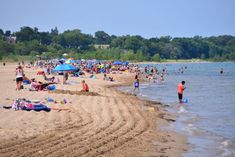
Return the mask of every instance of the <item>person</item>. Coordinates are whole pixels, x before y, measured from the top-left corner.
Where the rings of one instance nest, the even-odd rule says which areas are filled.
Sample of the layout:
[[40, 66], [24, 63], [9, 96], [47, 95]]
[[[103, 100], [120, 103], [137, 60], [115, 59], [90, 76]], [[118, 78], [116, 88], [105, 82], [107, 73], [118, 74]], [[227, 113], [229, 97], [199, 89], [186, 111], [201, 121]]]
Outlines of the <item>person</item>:
[[179, 103], [184, 103], [182, 102], [183, 96], [183, 91], [187, 88], [184, 86], [185, 82], [186, 81], [182, 81], [182, 82], [178, 84], [178, 88], [177, 89], [178, 93]]
[[64, 72], [63, 75], [63, 84], [66, 84], [66, 82], [68, 79], [68, 72]]
[[223, 68], [221, 68], [220, 73], [221, 74], [223, 74]]
[[103, 80], [108, 80], [107, 74], [105, 73], [104, 72]]
[[139, 92], [139, 79], [136, 79], [134, 83], [134, 88], [133, 92], [135, 92], [136, 88]]
[[162, 81], [163, 83], [164, 79], [164, 74], [162, 72], [160, 76], [160, 81]]
[[87, 82], [86, 84], [84, 79], [82, 82], [82, 91], [85, 92], [89, 92], [89, 88], [87, 84]]
[[39, 89], [39, 91], [47, 89], [48, 86], [52, 84], [56, 84], [53, 82], [45, 83], [38, 81], [37, 83], [36, 79], [32, 78], [34, 79], [31, 79], [31, 84], [29, 90], [32, 91], [38, 91]]
[[30, 84], [31, 82], [31, 81], [24, 73], [23, 76], [23, 83], [26, 84]]
[[16, 70], [16, 90], [20, 90], [22, 87], [23, 77], [24, 73], [22, 68], [23, 67], [19, 66], [18, 67]]

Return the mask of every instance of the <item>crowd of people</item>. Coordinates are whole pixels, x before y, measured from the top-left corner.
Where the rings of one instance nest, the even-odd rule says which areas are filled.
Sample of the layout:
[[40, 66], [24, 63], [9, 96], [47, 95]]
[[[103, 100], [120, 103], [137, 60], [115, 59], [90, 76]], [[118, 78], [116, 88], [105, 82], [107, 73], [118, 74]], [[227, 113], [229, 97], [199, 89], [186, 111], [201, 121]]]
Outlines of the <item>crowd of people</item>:
[[[99, 61], [91, 60], [75, 62], [68, 62], [70, 63], [66, 62], [71, 60], [53, 60], [45, 61], [41, 60], [34, 63], [29, 63], [31, 64], [25, 65], [23, 61], [16, 69], [16, 90], [19, 90], [23, 88], [23, 83], [30, 84], [30, 88], [28, 88], [32, 91], [43, 90], [47, 90], [47, 87], [52, 84], [56, 84], [61, 83], [65, 85], [70, 77], [83, 77], [96, 78], [95, 74], [103, 74], [103, 80], [112, 82], [115, 81], [113, 77], [109, 74], [120, 74], [124, 72], [124, 71], [137, 72], [138, 68], [139, 67], [132, 64], [128, 64], [126, 61], [125, 64], [113, 64], [113, 62], [109, 61]], [[24, 72], [24, 68], [33, 68], [38, 70], [36, 75], [42, 75], [44, 82], [42, 81], [38, 81], [34, 78], [28, 78]], [[75, 69], [71, 70], [67, 70], [55, 71], [54, 69], [58, 66], [60, 66], [64, 64], [68, 64], [72, 65]], [[82, 91], [88, 92], [89, 90], [88, 84], [83, 79], [82, 84]], [[63, 79], [61, 82], [58, 76], [63, 75]]]
[[[139, 92], [140, 82], [141, 79], [155, 83], [158, 82], [164, 82], [166, 74], [168, 76], [168, 71], [166, 67], [160, 69], [155, 66], [148, 65], [141, 69], [138, 65], [132, 64], [120, 64], [116, 65], [109, 61], [101, 61], [91, 60], [75, 62], [68, 63], [72, 65], [77, 69], [72, 71], [54, 71], [55, 67], [64, 64], [66, 60], [51, 60], [49, 61], [38, 61], [33, 64], [31, 61], [29, 65], [25, 65], [23, 61], [21, 66], [19, 62], [19, 65], [16, 69], [16, 90], [20, 90], [23, 89], [23, 83], [28, 82], [26, 83], [31, 84], [30, 89], [33, 90], [42, 90], [47, 89], [48, 85], [61, 83], [59, 78], [55, 75], [63, 75], [63, 79], [62, 83], [65, 85], [70, 75], [72, 77], [80, 77], [84, 76], [89, 75], [90, 78], [96, 78], [95, 74], [103, 73], [103, 80], [108, 81], [114, 81], [114, 78], [108, 74], [121, 74], [124, 70], [135, 74], [133, 86], [133, 92]], [[24, 68], [40, 68], [44, 71], [38, 71], [38, 74], [43, 76], [45, 83], [36, 80], [35, 78], [30, 79], [25, 75]], [[183, 95], [183, 91], [187, 88], [183, 85], [185, 85], [185, 81], [183, 81], [178, 84], [177, 90], [179, 102], [182, 103]], [[87, 83], [83, 79], [81, 91], [89, 92], [89, 87]], [[175, 74], [183, 74], [186, 70], [188, 66], [181, 66]], [[220, 74], [223, 74], [223, 68], [220, 69]], [[3, 63], [4, 67], [7, 63]]]

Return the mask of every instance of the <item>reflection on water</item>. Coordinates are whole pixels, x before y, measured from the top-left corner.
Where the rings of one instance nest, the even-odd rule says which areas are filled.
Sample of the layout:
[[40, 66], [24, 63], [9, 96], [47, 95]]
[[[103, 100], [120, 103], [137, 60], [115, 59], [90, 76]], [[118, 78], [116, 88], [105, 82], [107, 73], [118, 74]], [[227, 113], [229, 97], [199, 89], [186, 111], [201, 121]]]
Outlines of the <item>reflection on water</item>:
[[[165, 67], [167, 68], [169, 75], [167, 75], [164, 82], [150, 83], [141, 84], [139, 96], [145, 97], [145, 98], [162, 102], [170, 105], [169, 111], [176, 113], [178, 115], [178, 119], [174, 126], [176, 130], [187, 135], [190, 143], [194, 145], [193, 149], [185, 154], [183, 155], [186, 157], [193, 157], [224, 156], [228, 157], [235, 156], [235, 78], [235, 63], [189, 63], [187, 64], [169, 64], [165, 65], [163, 64], [153, 65], [161, 69]], [[184, 97], [190, 101], [182, 106], [178, 106], [176, 89], [178, 83], [183, 80], [185, 80], [187, 89], [185, 90]], [[178, 68], [187, 66], [183, 74], [177, 72]], [[131, 87], [126, 87], [121, 90], [127, 90], [131, 91]], [[221, 67], [225, 70], [221, 76], [220, 71]]]

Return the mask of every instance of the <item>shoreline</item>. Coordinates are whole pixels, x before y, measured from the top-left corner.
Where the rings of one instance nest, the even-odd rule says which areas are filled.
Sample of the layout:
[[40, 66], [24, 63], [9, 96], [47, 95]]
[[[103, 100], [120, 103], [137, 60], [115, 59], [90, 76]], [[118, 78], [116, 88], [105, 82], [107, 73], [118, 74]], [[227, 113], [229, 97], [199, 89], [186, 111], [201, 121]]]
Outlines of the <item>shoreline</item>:
[[[83, 95], [75, 95], [55, 93], [50, 93], [47, 91], [31, 92], [26, 89], [18, 92], [14, 90], [15, 83], [12, 79], [15, 65], [0, 66], [1, 70], [1, 74], [0, 83], [2, 88], [0, 98], [0, 120], [0, 153], [4, 156], [20, 156], [18, 155], [41, 156], [71, 155], [80, 156], [96, 156], [100, 155], [107, 156], [165, 156], [174, 157], [180, 156], [188, 149], [186, 137], [173, 131], [163, 131], [160, 127], [171, 124], [175, 119], [174, 116], [167, 112], [161, 104], [156, 102], [140, 99], [135, 96], [118, 91], [115, 87], [131, 84], [132, 74], [126, 73], [112, 75], [117, 82], [102, 81], [102, 76], [98, 74], [97, 79], [83, 78], [68, 78], [72, 81], [77, 82], [77, 85], [56, 85], [58, 89], [76, 91], [81, 88], [79, 82], [84, 79], [91, 86], [91, 92], [99, 93], [99, 96]], [[68, 104], [55, 103], [46, 103], [50, 107], [68, 109], [71, 111], [57, 111], [45, 112], [4, 110], [2, 106], [11, 104], [12, 100], [21, 97], [33, 100], [45, 100], [45, 98], [50, 97], [59, 102], [64, 98], [72, 102]], [[36, 76], [36, 70], [30, 69], [26, 69], [27, 76], [41, 79], [41, 76]]]
[[[126, 78], [128, 79], [121, 78], [124, 79], [124, 82], [114, 85], [109, 85], [105, 87], [110, 88], [114, 90], [123, 95], [125, 95], [131, 99], [135, 99], [141, 103], [139, 104], [138, 104], [144, 112], [151, 113], [156, 112], [155, 118], [156, 124], [155, 123], [156, 130], [162, 132], [163, 136], [163, 138], [161, 142], [166, 143], [170, 141], [173, 142], [168, 145], [163, 144], [167, 147], [160, 149], [165, 151], [164, 152], [165, 156], [172, 157], [179, 157], [183, 155], [183, 153], [184, 153], [191, 149], [192, 146], [188, 143], [187, 136], [183, 134], [177, 133], [177, 132], [173, 130], [165, 129], [164, 128], [168, 127], [170, 124], [175, 122], [176, 120], [176, 115], [173, 114], [168, 111], [166, 111], [166, 105], [161, 102], [156, 101], [138, 97], [137, 95], [131, 94], [133, 93], [123, 91], [118, 89], [118, 87], [122, 87], [129, 86], [131, 87], [133, 82], [130, 79]], [[142, 81], [140, 82], [146, 82], [141, 79]], [[175, 146], [179, 144], [179, 147]]]
[[134, 62], [131, 64], [179, 64], [194, 63], [214, 63], [211, 61], [164, 61], [162, 62]]

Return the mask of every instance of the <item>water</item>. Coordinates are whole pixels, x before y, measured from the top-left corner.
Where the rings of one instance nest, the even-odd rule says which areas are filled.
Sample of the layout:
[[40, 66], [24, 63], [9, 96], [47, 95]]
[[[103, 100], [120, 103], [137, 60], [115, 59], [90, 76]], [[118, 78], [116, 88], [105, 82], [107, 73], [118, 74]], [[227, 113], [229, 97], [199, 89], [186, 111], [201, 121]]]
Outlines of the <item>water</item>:
[[[153, 100], [160, 101], [170, 106], [168, 110], [176, 114], [178, 118], [176, 123], [173, 123], [170, 128], [173, 128], [179, 132], [185, 134], [194, 148], [183, 155], [185, 157], [230, 157], [235, 157], [235, 63], [188, 63], [186, 64], [164, 64], [152, 65], [158, 67], [158, 69], [167, 68], [169, 75], [167, 75], [164, 82], [148, 83], [141, 84], [139, 96]], [[184, 98], [188, 98], [189, 102], [179, 107], [176, 88], [178, 83], [183, 80], [186, 82], [185, 86], [187, 87], [184, 93]], [[187, 66], [183, 74], [175, 73], [179, 68]], [[124, 87], [122, 90], [130, 91], [132, 87]], [[219, 73], [222, 67], [225, 71], [222, 75]]]

